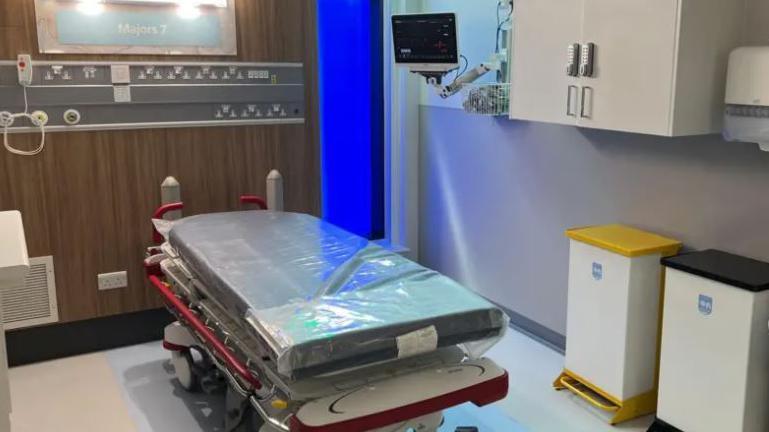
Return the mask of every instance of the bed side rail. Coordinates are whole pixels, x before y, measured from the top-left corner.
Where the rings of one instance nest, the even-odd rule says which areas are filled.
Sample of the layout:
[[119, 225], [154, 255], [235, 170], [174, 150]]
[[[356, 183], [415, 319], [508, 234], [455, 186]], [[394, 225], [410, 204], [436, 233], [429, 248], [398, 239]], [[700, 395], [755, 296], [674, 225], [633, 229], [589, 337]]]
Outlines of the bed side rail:
[[207, 345], [225, 364], [229, 370], [249, 384], [256, 390], [262, 389], [262, 382], [252, 374], [249, 370], [217, 337], [200, 319], [197, 315], [174, 294], [170, 287], [157, 276], [151, 275], [149, 279], [152, 284], [159, 292], [166, 302], [202, 339]]

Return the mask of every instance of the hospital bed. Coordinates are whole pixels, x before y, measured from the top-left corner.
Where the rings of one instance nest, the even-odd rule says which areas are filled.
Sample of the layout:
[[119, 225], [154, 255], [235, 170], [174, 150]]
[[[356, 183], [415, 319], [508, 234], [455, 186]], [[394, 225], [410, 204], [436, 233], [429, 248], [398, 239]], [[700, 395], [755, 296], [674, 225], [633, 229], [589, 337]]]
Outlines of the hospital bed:
[[[223, 383], [227, 386], [226, 431], [275, 432], [436, 431], [443, 422], [442, 410], [468, 402], [481, 406], [503, 399], [508, 391], [508, 373], [482, 355], [505, 334], [509, 320], [499, 308], [451, 280], [368, 241], [309, 215], [258, 210], [192, 216], [172, 223], [160, 221], [167, 212], [182, 210], [184, 204], [176, 203], [160, 207], [153, 216], [155, 246], [149, 248], [144, 264], [150, 281], [178, 320], [165, 329], [164, 347], [170, 351], [179, 382], [189, 390]], [[240, 200], [266, 208], [265, 202], [250, 195]]]

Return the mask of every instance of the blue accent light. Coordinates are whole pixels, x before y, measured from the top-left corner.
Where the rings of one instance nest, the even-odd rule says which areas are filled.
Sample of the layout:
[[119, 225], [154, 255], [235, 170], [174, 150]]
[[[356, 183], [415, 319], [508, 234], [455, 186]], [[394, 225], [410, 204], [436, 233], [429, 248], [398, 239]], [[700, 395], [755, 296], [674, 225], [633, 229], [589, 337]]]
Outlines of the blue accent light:
[[317, 0], [319, 68], [322, 204], [323, 219], [354, 233], [369, 238], [381, 236], [383, 228], [383, 198], [379, 192], [383, 188], [382, 140], [382, 110], [377, 108], [382, 105], [381, 80], [381, 7], [378, 0]]

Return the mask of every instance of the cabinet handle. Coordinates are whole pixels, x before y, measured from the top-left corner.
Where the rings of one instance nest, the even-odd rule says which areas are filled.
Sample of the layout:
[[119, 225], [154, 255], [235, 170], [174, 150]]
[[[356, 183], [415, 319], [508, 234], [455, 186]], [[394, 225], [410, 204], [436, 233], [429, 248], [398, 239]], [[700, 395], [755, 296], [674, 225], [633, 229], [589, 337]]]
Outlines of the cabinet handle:
[[595, 74], [595, 66], [594, 68], [595, 58], [596, 44], [592, 43], [586, 43], [581, 46], [581, 54], [579, 70], [579, 74], [583, 77], [592, 78]]
[[574, 91], [578, 91], [578, 87], [574, 85], [570, 85], [568, 86], [567, 95], [567, 111], [566, 109], [567, 116], [576, 117], [577, 115], [575, 111], [576, 110], [572, 110], [572, 95]]
[[590, 103], [592, 107], [592, 102], [593, 88], [585, 85], [582, 89], [581, 102], [581, 108], [580, 117], [588, 119], [592, 119], [592, 108], [590, 114], [586, 114], [586, 108], [587, 92], [589, 89], [591, 98]]
[[568, 46], [567, 55], [567, 59], [566, 72], [567, 76], [574, 77], [579, 77], [579, 72], [580, 54], [581, 52], [579, 43], [573, 43]]

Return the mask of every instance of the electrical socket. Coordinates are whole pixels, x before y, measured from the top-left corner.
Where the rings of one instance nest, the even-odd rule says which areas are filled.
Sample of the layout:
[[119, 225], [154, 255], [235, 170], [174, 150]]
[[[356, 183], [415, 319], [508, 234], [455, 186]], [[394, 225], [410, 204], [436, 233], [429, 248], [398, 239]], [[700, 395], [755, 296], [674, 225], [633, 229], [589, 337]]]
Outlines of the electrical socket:
[[98, 275], [98, 288], [100, 291], [124, 288], [128, 286], [128, 280], [126, 271], [120, 271], [122, 272], [107, 273]]

